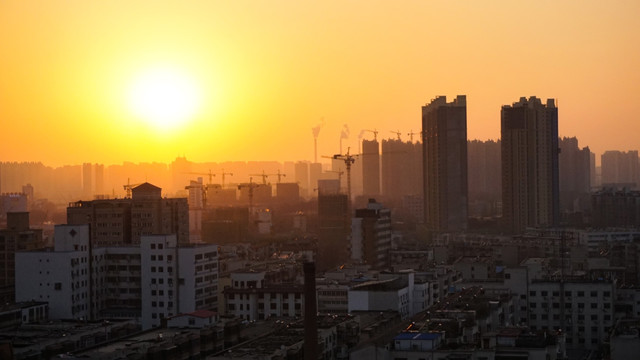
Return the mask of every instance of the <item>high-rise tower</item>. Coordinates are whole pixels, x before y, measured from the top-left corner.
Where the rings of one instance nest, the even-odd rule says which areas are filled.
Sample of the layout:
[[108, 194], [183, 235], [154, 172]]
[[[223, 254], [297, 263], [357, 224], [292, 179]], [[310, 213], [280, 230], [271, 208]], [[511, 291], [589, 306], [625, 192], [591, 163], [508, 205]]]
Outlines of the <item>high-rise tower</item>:
[[526, 227], [548, 227], [558, 224], [559, 218], [558, 126], [558, 110], [553, 99], [548, 99], [544, 105], [537, 97], [522, 98], [511, 106], [502, 106], [501, 115], [502, 158], [503, 214], [506, 229], [514, 233], [522, 232]]
[[363, 194], [366, 196], [378, 196], [380, 193], [380, 149], [378, 141], [374, 139], [370, 141], [366, 140], [362, 140], [362, 164], [363, 186]]
[[467, 171], [467, 138], [466, 115], [466, 96], [460, 95], [448, 104], [445, 96], [438, 96], [428, 104], [422, 107], [424, 193], [425, 205], [425, 222], [429, 230], [438, 231], [450, 231], [465, 230], [467, 226], [468, 202]]

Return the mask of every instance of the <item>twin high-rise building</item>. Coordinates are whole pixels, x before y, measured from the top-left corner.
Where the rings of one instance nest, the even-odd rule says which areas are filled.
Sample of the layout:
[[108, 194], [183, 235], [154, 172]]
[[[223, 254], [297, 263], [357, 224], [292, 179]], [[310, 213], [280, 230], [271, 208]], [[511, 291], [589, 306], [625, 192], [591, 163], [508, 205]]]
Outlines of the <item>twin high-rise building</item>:
[[503, 106], [501, 112], [502, 168], [503, 202], [503, 219], [507, 230], [516, 233], [521, 232], [528, 227], [546, 227], [558, 224], [559, 216], [558, 124], [558, 110], [553, 99], [548, 99], [545, 105], [537, 97], [523, 98], [517, 102]]
[[439, 96], [428, 104], [422, 107], [423, 151], [423, 160], [425, 212], [425, 222], [429, 230], [436, 231], [459, 231], [467, 229], [468, 198], [467, 157], [466, 96], [460, 95], [448, 104], [445, 96]]
[[[502, 183], [502, 211], [505, 230], [518, 234], [528, 227], [549, 227], [559, 224], [559, 176], [558, 111], [553, 99], [548, 99], [545, 105], [536, 96], [501, 107], [501, 168], [502, 178], [496, 173], [496, 183]], [[439, 96], [422, 108], [424, 195], [425, 222], [429, 230], [438, 232], [447, 231], [463, 231], [467, 229], [468, 206], [468, 168], [466, 106], [466, 96], [460, 96], [448, 103], [445, 96]]]

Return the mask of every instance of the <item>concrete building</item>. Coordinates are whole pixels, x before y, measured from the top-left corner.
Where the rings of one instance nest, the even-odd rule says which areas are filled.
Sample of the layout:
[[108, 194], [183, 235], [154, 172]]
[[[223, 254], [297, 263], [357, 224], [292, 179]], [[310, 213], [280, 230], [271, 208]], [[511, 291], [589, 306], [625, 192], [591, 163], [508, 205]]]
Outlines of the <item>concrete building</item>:
[[198, 180], [196, 181], [191, 180], [188, 186], [185, 187], [188, 192], [189, 220], [189, 242], [201, 242], [203, 212], [206, 207], [207, 198], [206, 200], [207, 193], [205, 186], [203, 183], [202, 178], [198, 178]]
[[392, 201], [400, 201], [404, 195], [421, 195], [423, 190], [422, 187], [422, 168], [423, 164], [422, 151], [422, 144], [418, 142], [404, 141], [397, 139], [383, 139], [381, 146], [381, 191], [385, 198]]
[[140, 246], [141, 252], [141, 282], [147, 286], [142, 286], [142, 323], [143, 329], [160, 326], [163, 319], [184, 313], [190, 313], [200, 310], [206, 310], [217, 311], [218, 271], [218, 257], [216, 245], [186, 246], [178, 246], [175, 235], [156, 235], [144, 237]]
[[91, 163], [83, 163], [82, 168], [82, 179], [83, 197], [91, 199], [93, 194], [93, 171]]
[[163, 320], [179, 314], [202, 310], [217, 311], [218, 258], [217, 245], [178, 245], [176, 235], [161, 235], [143, 236], [138, 246], [94, 247], [90, 239], [89, 225], [60, 225], [55, 227], [55, 245], [53, 249], [20, 252], [16, 254], [17, 282], [16, 301], [38, 300], [48, 302], [50, 319], [83, 320], [106, 318], [139, 318], [143, 329], [160, 326]]
[[84, 320], [92, 319], [95, 313], [91, 307], [92, 303], [90, 294], [93, 287], [98, 284], [92, 283], [91, 272], [91, 260], [89, 225], [79, 225], [75, 226], [56, 226], [54, 251], [33, 251], [19, 252], [15, 254], [16, 284], [16, 301], [47, 301], [49, 306], [49, 316], [53, 319], [67, 319]]
[[322, 173], [323, 171], [321, 163], [311, 163], [309, 167], [309, 190], [305, 197], [315, 197], [318, 186], [318, 180], [321, 179]]
[[502, 196], [501, 173], [501, 142], [492, 140], [482, 141], [476, 140], [468, 141], [468, 178], [474, 180], [468, 182], [469, 207], [469, 213], [470, 217], [489, 217], [501, 215], [499, 204]]
[[15, 254], [20, 251], [32, 250], [44, 247], [43, 233], [41, 229], [31, 229], [29, 223], [29, 212], [9, 212], [7, 215], [7, 225], [6, 229], [0, 229], [0, 304], [13, 303], [15, 300]]
[[318, 270], [326, 270], [344, 264], [349, 258], [349, 242], [348, 237], [350, 233], [350, 207], [347, 194], [337, 192], [327, 191], [323, 190], [319, 191], [318, 200], [318, 243], [317, 264]]
[[[379, 279], [365, 282], [351, 287], [348, 292], [348, 312], [351, 313], [355, 311], [396, 311], [402, 319], [409, 318], [417, 313], [425, 310], [429, 305], [430, 301], [425, 299], [430, 292], [429, 289], [430, 284], [423, 281], [416, 281], [416, 274], [412, 271], [408, 270], [397, 273], [380, 274]], [[421, 306], [415, 306], [416, 303]]]
[[144, 183], [131, 189], [132, 198], [85, 201], [81, 201], [70, 203], [67, 209], [67, 223], [72, 224], [91, 224], [91, 240], [98, 246], [129, 245], [139, 244], [141, 237], [147, 235], [176, 233], [180, 243], [189, 243], [189, 217], [188, 202], [186, 198], [162, 198], [160, 188], [148, 183]]
[[375, 199], [370, 199], [366, 208], [360, 209], [356, 209], [355, 214], [351, 221], [351, 259], [355, 261], [365, 263], [376, 269], [383, 269], [389, 266], [389, 252], [391, 248], [391, 221], [390, 216], [392, 212], [388, 209], [384, 208], [382, 204], [376, 202]]
[[591, 225], [595, 228], [601, 229], [608, 228], [636, 228], [640, 226], [640, 191], [626, 189], [617, 190], [613, 188], [604, 188], [591, 194], [591, 208], [592, 212], [591, 221]]
[[224, 289], [226, 308], [226, 313], [235, 316], [251, 321], [256, 320], [262, 320], [272, 317], [301, 317], [304, 311], [303, 288], [301, 284], [285, 283], [274, 283], [267, 280], [265, 271], [253, 272], [244, 272], [240, 271], [231, 273], [231, 279], [232, 287]]
[[614, 324], [614, 316], [615, 283], [608, 281], [590, 281], [568, 280], [563, 281], [534, 280], [529, 284], [528, 305], [528, 323], [532, 330], [561, 329], [565, 331], [567, 348], [583, 348], [595, 350], [603, 343]]
[[632, 188], [637, 188], [640, 183], [640, 164], [637, 150], [625, 152], [621, 151], [605, 151], [601, 156], [601, 182], [603, 186], [617, 185]]
[[362, 140], [362, 154], [361, 158], [362, 164], [363, 194], [364, 196], [373, 197], [380, 195], [380, 146], [377, 140]]
[[303, 196], [307, 196], [311, 189], [310, 183], [309, 162], [295, 162], [295, 182], [299, 184]]
[[571, 212], [584, 211], [590, 208], [590, 201], [589, 196], [591, 189], [590, 175], [591, 159], [591, 153], [588, 147], [579, 148], [577, 137], [570, 138], [564, 137], [559, 140], [560, 153], [558, 157], [559, 159], [559, 182], [560, 210]]
[[296, 204], [300, 202], [300, 185], [297, 183], [276, 183], [276, 199], [278, 203], [285, 204]]
[[438, 96], [428, 104], [422, 107], [423, 152], [424, 156], [423, 162], [425, 213], [425, 223], [429, 230], [440, 232], [465, 230], [467, 226], [468, 209], [467, 160], [467, 137], [466, 96], [460, 95], [448, 104], [445, 96]]
[[549, 227], [558, 224], [559, 220], [558, 125], [558, 110], [553, 99], [548, 99], [545, 105], [536, 96], [528, 99], [522, 97], [518, 102], [503, 106], [501, 112], [502, 170], [502, 191], [503, 218], [506, 230], [515, 233], [520, 233], [528, 227]]

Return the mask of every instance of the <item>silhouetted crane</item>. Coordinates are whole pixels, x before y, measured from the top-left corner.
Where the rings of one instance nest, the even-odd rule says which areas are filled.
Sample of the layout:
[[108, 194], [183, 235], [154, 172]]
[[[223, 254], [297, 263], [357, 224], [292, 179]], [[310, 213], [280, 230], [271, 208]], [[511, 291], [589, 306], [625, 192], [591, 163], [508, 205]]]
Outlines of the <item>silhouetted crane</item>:
[[278, 183], [280, 183], [282, 177], [286, 177], [286, 174], [282, 174], [279, 169], [276, 174], [266, 174], [263, 169], [263, 171], [262, 174], [250, 174], [250, 176], [261, 176], [263, 179], [263, 184], [266, 184], [266, 180], [268, 177], [269, 176], [277, 176], [278, 178]]
[[365, 131], [370, 132], [374, 134], [374, 140], [378, 141], [377, 140], [377, 136], [378, 132], [377, 129], [372, 130], [366, 129], [362, 130]]
[[133, 184], [130, 183], [130, 179], [128, 177], [127, 182], [127, 184], [124, 184], [123, 187], [126, 192], [126, 196], [127, 198], [131, 198], [131, 192], [134, 187], [141, 185], [141, 183]]
[[240, 190], [243, 188], [248, 188], [249, 194], [248, 193], [249, 199], [249, 215], [252, 216], [253, 200], [253, 189], [259, 186], [258, 184], [253, 183], [252, 178], [251, 176], [248, 184], [241, 184], [237, 186], [238, 190]]
[[347, 154], [336, 154], [331, 157], [324, 157], [337, 160], [344, 160], [345, 164], [347, 176], [347, 189], [348, 201], [350, 207], [351, 205], [351, 165], [355, 162], [355, 158], [359, 155], [354, 155], [350, 154], [350, 148], [348, 148]]
[[419, 134], [419, 133], [412, 132], [414, 131], [412, 129], [411, 132], [410, 132], [406, 135], [409, 135], [411, 143], [412, 142], [413, 144], [413, 136]]
[[401, 133], [398, 129], [398, 131], [389, 131], [392, 133], [396, 134], [398, 138], [399, 142], [401, 139]]
[[209, 184], [212, 184], [212, 178], [213, 176], [214, 178], [215, 174], [211, 172], [211, 170], [210, 169], [208, 173], [192, 172], [186, 172], [183, 174], [200, 175], [207, 175], [209, 178]]

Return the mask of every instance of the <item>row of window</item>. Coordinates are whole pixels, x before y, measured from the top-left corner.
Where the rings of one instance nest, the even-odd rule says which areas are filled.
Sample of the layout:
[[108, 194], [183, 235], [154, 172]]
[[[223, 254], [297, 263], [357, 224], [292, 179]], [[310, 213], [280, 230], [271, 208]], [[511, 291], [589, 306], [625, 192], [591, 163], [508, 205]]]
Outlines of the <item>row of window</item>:
[[[579, 297], [584, 297], [586, 292], [584, 291], [575, 291], [576, 296]], [[598, 291], [589, 291], [590, 298], [591, 297], [597, 297], [598, 295]], [[564, 294], [565, 297], [572, 297], [574, 292], [570, 291], [565, 291]], [[602, 296], [606, 297], [610, 297], [612, 292], [608, 291], [603, 291]], [[550, 292], [546, 291], [540, 291], [540, 296], [548, 296]], [[552, 291], [552, 296], [556, 297], [560, 296], [560, 292], [558, 291]], [[536, 296], [538, 292], [534, 290], [529, 292], [530, 297], [531, 296]]]

